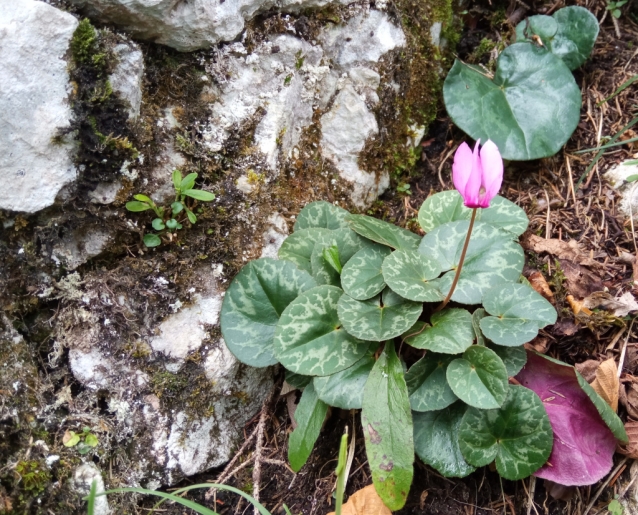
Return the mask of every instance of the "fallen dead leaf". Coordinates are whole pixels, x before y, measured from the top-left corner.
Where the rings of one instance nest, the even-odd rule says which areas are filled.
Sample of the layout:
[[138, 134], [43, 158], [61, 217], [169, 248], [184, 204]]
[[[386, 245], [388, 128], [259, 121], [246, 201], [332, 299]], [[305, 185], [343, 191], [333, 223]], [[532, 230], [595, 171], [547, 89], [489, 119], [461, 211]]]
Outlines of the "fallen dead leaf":
[[547, 492], [552, 498], [559, 500], [566, 501], [570, 501], [574, 496], [576, 492], [576, 487], [562, 485], [550, 480], [544, 479], [544, 485]]
[[588, 266], [600, 267], [601, 265], [582, 251], [578, 245], [576, 240], [565, 241], [557, 239], [546, 239], [533, 234], [529, 234], [520, 241], [524, 248], [539, 253], [546, 252], [560, 259], [564, 259], [572, 261], [581, 265]]
[[554, 303], [554, 295], [550, 288], [550, 287], [542, 273], [538, 271], [534, 271], [529, 274], [527, 278], [531, 285], [534, 290], [535, 290], [546, 299], [551, 302]]
[[[386, 507], [377, 493], [373, 484], [371, 484], [351, 495], [347, 503], [342, 506], [342, 515], [391, 515], [391, 511]], [[335, 512], [332, 512], [327, 515], [335, 515]]]
[[575, 315], [579, 314], [581, 311], [588, 315], [592, 315], [592, 311], [585, 307], [583, 301], [579, 301], [575, 299], [572, 295], [568, 295], [566, 298], [572, 310]]
[[596, 378], [591, 384], [592, 388], [607, 402], [616, 413], [618, 408], [619, 391], [620, 383], [619, 385], [618, 370], [614, 359], [611, 358], [603, 362], [602, 362], [596, 371]]
[[599, 360], [594, 360], [592, 359], [575, 365], [576, 370], [579, 372], [588, 383], [592, 383], [596, 378], [596, 372], [600, 364]]
[[625, 407], [628, 415], [631, 419], [638, 420], [638, 385], [635, 383], [626, 385], [626, 403]]
[[550, 343], [548, 338], [542, 336], [538, 336], [530, 342], [523, 345], [528, 350], [537, 352], [544, 355], [547, 351]]
[[615, 316], [621, 318], [626, 316], [631, 312], [638, 311], [638, 304], [632, 294], [629, 292], [624, 293], [621, 297], [615, 298], [607, 292], [599, 291], [601, 292], [595, 292], [583, 300], [582, 306], [585, 308], [594, 309], [603, 309], [610, 312]]
[[571, 261], [564, 259], [560, 259], [559, 262], [564, 278], [564, 286], [568, 293], [581, 300], [594, 292], [602, 290], [604, 286], [599, 276], [601, 274], [596, 274], [587, 268]]
[[569, 318], [561, 318], [553, 325], [553, 331], [554, 335], [567, 336], [571, 336], [575, 334], [579, 329], [579, 325]]
[[631, 421], [626, 422], [624, 426], [626, 431], [629, 442], [625, 445], [618, 445], [618, 452], [622, 453], [632, 459], [638, 459], [638, 421]]

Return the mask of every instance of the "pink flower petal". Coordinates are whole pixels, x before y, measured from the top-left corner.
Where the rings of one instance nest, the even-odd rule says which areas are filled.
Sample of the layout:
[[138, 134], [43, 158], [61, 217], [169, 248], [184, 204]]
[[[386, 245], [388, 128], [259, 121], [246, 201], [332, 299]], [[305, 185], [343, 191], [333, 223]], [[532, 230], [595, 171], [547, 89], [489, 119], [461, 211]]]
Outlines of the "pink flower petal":
[[536, 476], [567, 486], [580, 486], [592, 484], [603, 478], [612, 469], [616, 439], [599, 414], [592, 402], [578, 384], [574, 367], [557, 364], [535, 353], [527, 351], [528, 359], [526, 365], [516, 377], [519, 382], [539, 395], [545, 406], [554, 434], [554, 444], [548, 462], [535, 473]]
[[481, 149], [480, 155], [483, 173], [483, 186], [485, 190], [485, 196], [489, 207], [489, 203], [498, 193], [502, 184], [503, 176], [503, 161], [497, 146], [489, 139]]
[[472, 171], [473, 156], [470, 148], [464, 141], [458, 148], [455, 154], [452, 168], [453, 172], [453, 182], [456, 189], [463, 195], [465, 190], [465, 187]]
[[470, 175], [467, 182], [463, 196], [465, 206], [471, 208], [480, 207], [480, 195], [482, 172], [481, 162], [479, 152], [480, 139], [476, 141], [476, 143], [472, 155], [472, 167]]

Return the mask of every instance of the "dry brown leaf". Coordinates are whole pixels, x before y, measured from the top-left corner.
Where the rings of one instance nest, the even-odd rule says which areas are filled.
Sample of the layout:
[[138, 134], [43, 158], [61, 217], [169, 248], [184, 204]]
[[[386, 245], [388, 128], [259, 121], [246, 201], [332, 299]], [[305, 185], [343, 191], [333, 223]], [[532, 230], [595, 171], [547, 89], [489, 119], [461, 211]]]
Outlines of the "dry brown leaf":
[[617, 450], [621, 453], [626, 455], [632, 459], [638, 459], [638, 422], [634, 421], [627, 421], [624, 426], [627, 434], [628, 439], [628, 443], [624, 445], [619, 445]]
[[615, 316], [621, 318], [626, 316], [631, 312], [638, 311], [638, 304], [632, 294], [629, 292], [624, 293], [621, 297], [615, 298], [607, 292], [599, 291], [600, 292], [595, 292], [583, 300], [583, 307], [591, 309], [599, 308], [610, 312]]
[[596, 371], [596, 378], [591, 384], [592, 388], [610, 405], [612, 409], [616, 412], [618, 407], [619, 391], [620, 383], [619, 385], [618, 370], [614, 359], [611, 358], [603, 362], [602, 362]]
[[553, 331], [554, 335], [567, 336], [571, 336], [575, 334], [579, 329], [579, 325], [575, 323], [572, 319], [568, 318], [561, 318], [553, 325]]
[[524, 344], [524, 347], [528, 350], [540, 353], [541, 354], [545, 354], [547, 351], [550, 343], [548, 338], [542, 336], [538, 336], [530, 342]]
[[[351, 495], [347, 503], [342, 506], [342, 515], [391, 515], [391, 511], [386, 507], [377, 493], [373, 484], [358, 491]], [[335, 512], [332, 512], [327, 515], [335, 515]]]
[[545, 278], [541, 272], [537, 271], [532, 271], [527, 278], [533, 288], [541, 295], [549, 301], [553, 303], [554, 301], [554, 296]]
[[592, 359], [575, 365], [576, 370], [579, 372], [588, 383], [592, 383], [596, 377], [596, 372], [601, 363], [597, 360]]
[[626, 385], [626, 406], [628, 416], [634, 420], [638, 420], [638, 385], [635, 383]]
[[582, 299], [594, 292], [602, 290], [604, 286], [600, 277], [600, 273], [594, 273], [587, 268], [571, 261], [564, 259], [560, 259], [559, 262], [563, 275], [564, 281], [563, 285], [568, 293], [572, 295], [578, 299]]
[[529, 234], [520, 241], [524, 248], [540, 253], [546, 252], [560, 259], [566, 259], [580, 264], [586, 266], [593, 266], [598, 267], [602, 265], [591, 258], [580, 249], [576, 240], [571, 240], [568, 242], [557, 239], [546, 239], [533, 234]]

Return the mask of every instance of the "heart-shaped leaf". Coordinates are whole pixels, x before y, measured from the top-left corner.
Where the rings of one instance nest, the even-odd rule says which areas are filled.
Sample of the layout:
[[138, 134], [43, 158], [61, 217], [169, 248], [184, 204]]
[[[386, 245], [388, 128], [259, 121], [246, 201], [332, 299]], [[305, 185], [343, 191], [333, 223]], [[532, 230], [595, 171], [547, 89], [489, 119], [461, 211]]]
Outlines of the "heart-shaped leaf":
[[542, 402], [534, 392], [521, 386], [509, 385], [505, 402], [501, 408], [488, 410], [469, 408], [463, 417], [459, 430], [459, 445], [464, 458], [474, 466], [484, 466], [495, 460], [497, 470], [502, 477], [511, 480], [523, 479], [538, 470], [547, 460], [552, 449], [553, 439], [551, 426]]
[[221, 330], [225, 343], [234, 355], [242, 362], [255, 367], [263, 367], [275, 364], [276, 360], [273, 353], [273, 338], [280, 316], [287, 306], [302, 293], [316, 286], [314, 279], [308, 274], [289, 262], [263, 258], [248, 263], [233, 280], [225, 295], [221, 312]]
[[[465, 304], [480, 304], [484, 292], [499, 284], [517, 281], [523, 268], [524, 256], [522, 248], [512, 240], [512, 234], [482, 222], [475, 222], [465, 260], [458, 284], [452, 296], [453, 301]], [[439, 262], [444, 270], [452, 270], [439, 279], [432, 281], [445, 295], [449, 291], [459, 262], [469, 225], [468, 221], [458, 221], [445, 224], [434, 229], [424, 237], [419, 247], [419, 252], [432, 257]]]
[[311, 261], [311, 257], [316, 241], [324, 237], [331, 232], [328, 229], [314, 228], [302, 229], [294, 232], [287, 237], [283, 242], [279, 250], [278, 255], [279, 259], [287, 260], [295, 264], [299, 268], [309, 273], [312, 273]]
[[368, 239], [362, 237], [347, 227], [327, 232], [317, 237], [317, 239], [311, 255], [311, 261], [312, 273], [318, 284], [327, 284], [340, 287], [341, 285], [339, 272], [325, 259], [324, 250], [328, 248], [335, 247], [339, 256], [341, 266], [345, 266], [354, 255], [360, 250], [366, 248], [375, 248], [380, 246]]
[[549, 417], [555, 438], [555, 443], [547, 464], [535, 473], [539, 477], [551, 480], [564, 485], [588, 485], [598, 481], [607, 475], [613, 465], [613, 456], [616, 446], [616, 439], [626, 442], [627, 436], [621, 421], [611, 409], [593, 390], [571, 366], [532, 352], [527, 352], [527, 364], [516, 377], [521, 384], [533, 391], [539, 396]]
[[423, 462], [431, 466], [446, 477], [465, 477], [476, 469], [466, 462], [460, 450], [458, 439], [460, 425], [467, 408], [463, 403], [458, 402], [442, 410], [413, 414], [415, 452]]
[[152, 220], [152, 228], [158, 231], [165, 229], [165, 225], [162, 219], [160, 218], [156, 218]]
[[[455, 190], [449, 190], [434, 194], [427, 198], [420, 207], [418, 214], [418, 220], [422, 229], [427, 233], [439, 226], [449, 222], [467, 220], [471, 219], [472, 209], [465, 207], [462, 196]], [[477, 211], [477, 218], [479, 220], [482, 210]]]
[[472, 324], [474, 331], [477, 345], [485, 346], [486, 344], [485, 339], [480, 328], [480, 320], [486, 316], [488, 316], [483, 308], [477, 308], [472, 315]]
[[394, 291], [406, 299], [421, 302], [435, 302], [444, 300], [443, 294], [429, 281], [438, 277], [442, 270], [440, 264], [432, 258], [411, 250], [397, 250], [385, 258], [382, 266], [383, 278], [388, 286]]
[[148, 233], [144, 235], [143, 240], [145, 246], [150, 248], [155, 247], [160, 245], [162, 241], [160, 237], [154, 234], [152, 234]]
[[372, 353], [368, 353], [361, 359], [352, 366], [344, 370], [333, 375], [321, 377], [315, 377], [313, 381], [317, 394], [321, 400], [331, 406], [347, 410], [354, 409], [361, 409], [362, 403], [364, 386], [375, 362], [374, 357]]
[[385, 257], [389, 255], [391, 251], [388, 247], [379, 245], [378, 247], [369, 248], [365, 248], [357, 252], [348, 262], [343, 268], [341, 275], [341, 283], [345, 293], [357, 300], [367, 300], [381, 292], [386, 286], [382, 274], [382, 264]]
[[511, 346], [517, 346], [530, 341], [537, 335], [539, 329], [556, 322], [557, 315], [556, 310], [548, 301], [528, 285], [510, 283], [496, 286], [486, 292], [483, 297], [483, 304], [486, 311], [491, 315], [480, 320], [480, 328], [485, 336], [498, 345]]
[[519, 373], [525, 365], [527, 361], [527, 354], [525, 350], [522, 346], [514, 347], [507, 347], [490, 344], [489, 348], [495, 352], [502, 360], [506, 368], [508, 376], [512, 377]]
[[560, 150], [574, 131], [580, 119], [581, 96], [580, 91], [569, 69], [562, 60], [544, 49], [528, 43], [515, 43], [504, 50], [498, 58], [496, 72], [492, 80], [484, 71], [456, 60], [444, 82], [444, 100], [449, 115], [456, 124], [474, 139], [480, 139], [484, 142], [490, 139], [497, 145], [503, 158], [511, 160], [530, 160], [551, 156]]
[[454, 394], [467, 404], [477, 408], [484, 409], [499, 408], [503, 403], [507, 395], [508, 377], [506, 367], [496, 353], [486, 347], [475, 345], [466, 350], [461, 358], [456, 359], [449, 364], [446, 375], [448, 382]]
[[415, 363], [408, 371], [404, 377], [408, 388], [411, 409], [418, 412], [438, 410], [445, 408], [453, 403], [458, 399], [449, 386], [446, 377], [446, 371], [449, 364], [454, 358], [453, 356], [428, 352], [425, 356]]
[[406, 335], [415, 335], [406, 337], [406, 342], [413, 347], [446, 354], [460, 354], [471, 346], [475, 338], [472, 322], [472, 316], [468, 311], [458, 308], [449, 308], [433, 314], [430, 321], [431, 326], [422, 329], [416, 327], [407, 332]]
[[382, 293], [370, 299], [363, 301], [356, 300], [345, 293], [338, 302], [338, 311], [339, 319], [347, 332], [360, 339], [374, 341], [384, 341], [400, 335], [412, 327], [422, 312], [422, 304], [404, 299], [387, 287]]
[[421, 239], [418, 235], [389, 223], [366, 215], [353, 215], [351, 214], [346, 217], [346, 222], [349, 224], [350, 228], [362, 236], [378, 243], [397, 249], [415, 250], [418, 246]]
[[291, 434], [289, 440], [288, 458], [292, 469], [297, 472], [303, 467], [311, 453], [319, 434], [327, 413], [328, 405], [321, 401], [318, 397], [311, 382], [304, 389], [296, 410], [295, 409], [294, 418], [297, 426]]
[[344, 209], [324, 201], [316, 201], [308, 204], [301, 210], [294, 225], [294, 231], [312, 228], [320, 228], [334, 230], [348, 227], [344, 220], [349, 212]]
[[324, 285], [308, 290], [290, 303], [282, 313], [275, 331], [273, 341], [275, 358], [287, 369], [300, 374], [312, 376], [332, 375], [351, 366], [364, 356], [370, 345], [368, 342], [359, 341], [345, 331], [337, 315], [337, 304], [343, 293], [340, 288]]
[[518, 237], [525, 232], [529, 224], [529, 220], [525, 211], [514, 203], [500, 196], [496, 196], [491, 202], [489, 208], [485, 209], [479, 210], [481, 214], [480, 221], [513, 234]]
[[570, 70], [574, 70], [583, 64], [592, 52], [599, 30], [599, 24], [597, 19], [588, 9], [578, 6], [570, 6], [558, 10], [552, 17], [543, 15], [532, 16], [518, 24], [516, 28], [516, 42], [530, 41], [534, 34], [539, 36], [545, 48], [563, 60]]
[[402, 364], [397, 356], [392, 342], [387, 342], [385, 348], [373, 368], [364, 388], [361, 419], [365, 440], [366, 452], [375, 488], [387, 507], [394, 511], [404, 506], [412, 482], [413, 474], [414, 449], [412, 420]]

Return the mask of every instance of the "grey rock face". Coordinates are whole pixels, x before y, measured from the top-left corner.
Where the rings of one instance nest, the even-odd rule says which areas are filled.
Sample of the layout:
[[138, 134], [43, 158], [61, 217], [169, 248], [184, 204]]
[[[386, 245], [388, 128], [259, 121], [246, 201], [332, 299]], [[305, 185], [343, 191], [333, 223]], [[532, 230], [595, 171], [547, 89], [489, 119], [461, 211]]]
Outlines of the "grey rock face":
[[117, 60], [117, 64], [109, 80], [110, 80], [113, 90], [124, 100], [128, 102], [129, 106], [129, 119], [135, 120], [139, 117], [142, 98], [142, 81], [144, 69], [144, 64], [143, 55], [138, 46], [134, 42], [119, 43], [113, 48], [113, 52]]
[[[181, 51], [191, 51], [209, 47], [220, 42], [233, 41], [243, 30], [246, 22], [262, 12], [275, 8], [285, 12], [297, 12], [303, 9], [321, 7], [333, 2], [326, 0], [229, 0], [222, 2], [216, 0], [199, 0], [187, 1], [165, 0], [70, 0], [88, 15], [103, 22], [115, 24], [131, 33], [135, 38], [152, 41], [170, 46]], [[342, 0], [333, 3], [350, 3], [346, 0]]]
[[76, 170], [73, 162], [74, 144], [67, 141], [54, 141], [59, 129], [68, 128], [71, 115], [68, 99], [70, 87], [65, 56], [78, 21], [72, 16], [37, 0], [17, 0], [3, 3], [0, 12], [0, 81], [3, 90], [0, 96], [0, 178], [7, 187], [0, 189], [0, 208], [22, 212], [33, 213], [53, 204], [59, 191], [76, 178]]

